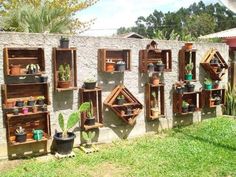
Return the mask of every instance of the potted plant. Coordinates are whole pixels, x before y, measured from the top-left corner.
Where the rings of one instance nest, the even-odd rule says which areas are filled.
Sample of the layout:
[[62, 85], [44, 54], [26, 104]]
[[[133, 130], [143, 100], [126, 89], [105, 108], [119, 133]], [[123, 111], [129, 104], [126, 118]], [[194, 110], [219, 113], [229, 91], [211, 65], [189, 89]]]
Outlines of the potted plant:
[[16, 106], [19, 107], [23, 107], [24, 105], [24, 101], [21, 99], [17, 99], [16, 102]]
[[13, 111], [13, 115], [18, 115], [19, 114], [19, 110], [16, 108], [14, 108]]
[[149, 72], [154, 72], [155, 71], [155, 67], [153, 63], [149, 63], [147, 66], [148, 73]]
[[60, 42], [60, 48], [69, 48], [69, 38], [67, 37], [62, 37], [61, 35]]
[[59, 67], [58, 75], [59, 75], [58, 87], [61, 88], [69, 88], [71, 83], [71, 79], [70, 66], [69, 64], [61, 64]]
[[192, 71], [194, 66], [192, 62], [191, 62], [185, 66], [185, 70], [186, 72], [185, 76], [185, 80], [192, 80]]
[[159, 117], [159, 110], [156, 94], [157, 93], [153, 91], [152, 93], [154, 106], [151, 108], [151, 111], [152, 117], [157, 118]]
[[194, 112], [196, 107], [194, 104], [189, 104], [188, 109], [189, 112]]
[[120, 95], [116, 98], [117, 102], [118, 105], [123, 105], [125, 103], [125, 99], [124, 95]]
[[188, 93], [189, 92], [194, 92], [195, 85], [190, 83], [191, 82], [187, 82], [185, 86]]
[[83, 139], [86, 141], [85, 147], [87, 148], [91, 148], [92, 146], [92, 140], [95, 136], [95, 132], [90, 131], [88, 132], [83, 131], [82, 134]]
[[47, 104], [44, 104], [41, 109], [44, 113], [45, 112], [47, 111]]
[[35, 101], [34, 97], [31, 96], [28, 101], [28, 103], [27, 101], [28, 106], [34, 106], [35, 102]]
[[24, 114], [28, 114], [29, 112], [29, 108], [25, 106], [22, 108], [22, 113]]
[[16, 101], [14, 100], [7, 100], [5, 103], [6, 108], [11, 108], [15, 106], [16, 106]]
[[124, 72], [126, 68], [126, 63], [123, 61], [118, 61], [116, 64], [116, 70], [120, 72]]
[[42, 140], [44, 132], [42, 131], [44, 130], [39, 129], [38, 130], [34, 130], [32, 131], [33, 135], [33, 139], [37, 141]]
[[20, 75], [21, 73], [21, 65], [12, 65], [14, 64], [10, 65], [10, 71], [11, 75]]
[[37, 64], [29, 64], [26, 66], [27, 74], [34, 74], [39, 72], [40, 70], [40, 66]]
[[95, 125], [95, 120], [93, 108], [93, 104], [91, 100], [89, 103], [90, 103], [90, 107], [87, 111], [87, 117], [85, 121], [85, 125]]
[[156, 68], [157, 72], [163, 72], [165, 68], [165, 63], [164, 65], [161, 59], [159, 59], [156, 64]]
[[217, 58], [215, 57], [210, 60], [210, 64], [218, 64], [219, 62]]
[[185, 90], [185, 84], [182, 80], [180, 81], [179, 81], [175, 83], [175, 87], [176, 93], [180, 94], [184, 94], [183, 93]]
[[18, 126], [15, 131], [15, 141], [18, 142], [25, 142], [27, 137], [27, 133], [26, 135], [25, 129], [20, 126]]
[[110, 59], [107, 59], [106, 64], [106, 72], [113, 72], [115, 69], [115, 65], [117, 64]]
[[32, 107], [32, 111], [33, 113], [37, 113], [38, 109], [36, 105], [34, 104]]
[[38, 96], [37, 99], [37, 104], [42, 106], [43, 104], [44, 106], [45, 101], [45, 97], [43, 96]]
[[84, 88], [87, 89], [95, 89], [96, 85], [97, 80], [96, 82], [95, 78], [89, 78], [85, 80], [84, 83]]
[[219, 80], [215, 80], [213, 85], [214, 87], [214, 89], [218, 89], [220, 84], [220, 81]]
[[81, 104], [78, 110], [78, 111], [72, 113], [69, 117], [65, 126], [65, 121], [63, 116], [62, 113], [59, 114], [58, 119], [59, 125], [62, 131], [63, 132], [57, 132], [54, 136], [55, 143], [56, 145], [56, 149], [57, 153], [65, 155], [67, 155], [71, 153], [73, 147], [75, 135], [73, 132], [69, 132], [69, 130], [77, 124], [80, 119], [80, 114], [88, 110], [90, 106], [90, 103], [88, 102], [84, 102], [86, 103]]
[[45, 83], [47, 82], [48, 78], [48, 76], [46, 75], [41, 75], [40, 78], [40, 82]]
[[188, 111], [189, 103], [185, 101], [183, 101], [182, 104], [182, 113], [187, 113]]
[[204, 88], [207, 90], [211, 90], [212, 88], [212, 80], [209, 78], [205, 78], [204, 84]]
[[221, 103], [221, 98], [222, 97], [218, 96], [214, 98], [215, 100], [214, 104], [216, 105], [220, 105]]
[[153, 74], [151, 78], [152, 82], [152, 83], [154, 86], [158, 86], [160, 82], [160, 77], [155, 74]]

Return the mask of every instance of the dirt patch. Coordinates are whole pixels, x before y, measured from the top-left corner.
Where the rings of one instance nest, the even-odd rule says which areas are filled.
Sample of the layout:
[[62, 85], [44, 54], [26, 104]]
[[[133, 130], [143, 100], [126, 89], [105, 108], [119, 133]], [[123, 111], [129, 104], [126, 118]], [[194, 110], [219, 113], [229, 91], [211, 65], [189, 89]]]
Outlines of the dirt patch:
[[22, 163], [22, 160], [3, 160], [1, 161], [0, 162], [0, 170], [1, 172], [14, 168]]
[[93, 177], [120, 177], [127, 176], [127, 174], [126, 174], [128, 170], [128, 168], [121, 166], [111, 163], [104, 163], [102, 164], [97, 166], [88, 174], [91, 175]]

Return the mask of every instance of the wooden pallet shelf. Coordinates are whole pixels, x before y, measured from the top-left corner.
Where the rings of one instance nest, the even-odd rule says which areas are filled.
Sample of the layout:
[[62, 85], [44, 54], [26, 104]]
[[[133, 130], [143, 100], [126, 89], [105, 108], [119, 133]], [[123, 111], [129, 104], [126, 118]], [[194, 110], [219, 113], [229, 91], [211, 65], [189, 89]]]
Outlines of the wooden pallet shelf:
[[115, 65], [118, 61], [122, 61], [125, 62], [125, 71], [130, 71], [131, 69], [131, 50], [129, 49], [99, 49], [98, 52], [98, 67], [99, 71], [104, 72], [119, 72], [121, 71], [117, 71], [115, 66], [115, 70], [111, 71], [108, 71], [107, 68], [108, 60], [115, 63]]
[[205, 90], [201, 91], [203, 92], [202, 97], [202, 101], [205, 107], [206, 106], [210, 108], [213, 108], [217, 106], [215, 103], [216, 102], [215, 97], [218, 96], [221, 98], [220, 104], [218, 105], [224, 105], [225, 103], [225, 89], [221, 88], [217, 89]]
[[194, 49], [191, 50], [183, 48], [179, 51], [179, 80], [186, 81], [185, 76], [186, 72], [185, 70], [185, 66], [191, 62], [193, 63], [192, 78], [191, 82], [195, 82], [196, 80], [196, 51], [198, 50]]
[[185, 101], [196, 106], [195, 111], [197, 111], [201, 109], [202, 107], [202, 92], [200, 91], [197, 91], [193, 92], [184, 92], [183, 94], [179, 94], [175, 92], [173, 94], [173, 112], [177, 114], [184, 115], [194, 113], [190, 111], [186, 113], [184, 113], [182, 111], [182, 105], [183, 101]]
[[[13, 83], [32, 82], [38, 82], [40, 81], [39, 76], [45, 73], [45, 66], [44, 53], [44, 49], [42, 48], [11, 48], [6, 47], [8, 48], [4, 48], [3, 53], [4, 53], [3, 57], [4, 61], [4, 73], [5, 83]], [[32, 64], [39, 65], [40, 69], [37, 73], [32, 74], [28, 74], [27, 71], [26, 66], [30, 64]], [[20, 65], [20, 73], [18, 74], [12, 74], [10, 69], [12, 65]]]
[[81, 116], [81, 128], [85, 130], [93, 129], [95, 128], [99, 128], [103, 126], [103, 122], [102, 107], [102, 92], [101, 88], [97, 87], [94, 89], [88, 89], [80, 88], [79, 90], [80, 100], [80, 104], [85, 103], [83, 102], [88, 102], [92, 101], [93, 105], [93, 114], [95, 117], [95, 125], [85, 125], [85, 122], [87, 118], [88, 117], [86, 113], [82, 113]]
[[[156, 86], [151, 85], [153, 84], [147, 83], [145, 87], [145, 100], [146, 112], [146, 116], [147, 120], [152, 120], [160, 118], [165, 116], [165, 107], [164, 88], [164, 84], [163, 84]], [[155, 101], [159, 109], [159, 114], [158, 116], [154, 116], [152, 113], [151, 109], [155, 106]], [[154, 92], [156, 96], [156, 99], [154, 98], [152, 94]]]
[[[152, 63], [153, 65], [157, 64], [158, 60], [161, 60], [162, 62], [165, 66], [164, 72], [171, 72], [172, 70], [172, 53], [170, 49], [157, 49], [157, 43], [154, 41], [151, 42], [151, 43], [147, 45], [146, 49], [140, 50], [139, 53], [139, 71], [142, 73], [147, 73], [148, 71], [148, 64]], [[155, 72], [157, 72], [156, 69]]]
[[[76, 48], [53, 48], [53, 61], [54, 79], [54, 90], [60, 92], [62, 91], [75, 90], [77, 89], [77, 61]], [[59, 65], [69, 64], [71, 72], [71, 80], [69, 88], [59, 88], [58, 83], [59, 79], [58, 75]]]
[[224, 75], [226, 74], [228, 67], [227, 63], [225, 61], [221, 55], [216, 49], [212, 48], [206, 53], [202, 60], [200, 64], [204, 69], [205, 71], [209, 73], [211, 79], [216, 80], [221, 80]]
[[[141, 111], [143, 107], [142, 105], [131, 93], [124, 85], [118, 85], [110, 94], [106, 99], [105, 98], [104, 104], [108, 107], [120, 118], [125, 122], [130, 125], [134, 125], [136, 121], [136, 119], [138, 115]], [[118, 105], [117, 102], [117, 97], [119, 97], [120, 96], [124, 96], [125, 102], [123, 105]], [[131, 109], [131, 113], [128, 115], [126, 114], [127, 110], [127, 109]]]

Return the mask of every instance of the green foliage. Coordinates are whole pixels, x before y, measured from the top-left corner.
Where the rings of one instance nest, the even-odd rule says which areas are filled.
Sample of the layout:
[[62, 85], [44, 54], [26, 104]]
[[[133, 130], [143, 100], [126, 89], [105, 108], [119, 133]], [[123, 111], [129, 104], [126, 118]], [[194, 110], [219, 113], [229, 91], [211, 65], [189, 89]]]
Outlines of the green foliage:
[[88, 143], [91, 143], [93, 138], [95, 137], [95, 132], [93, 131], [94, 132], [91, 131], [87, 132], [83, 131], [82, 134], [83, 139]]
[[185, 68], [185, 69], [187, 73], [191, 73], [191, 71], [192, 71], [194, 66], [193, 63], [190, 63], [186, 65]]
[[224, 109], [224, 113], [228, 115], [231, 115], [236, 116], [236, 90], [232, 87], [231, 86], [229, 82], [228, 85], [226, 92], [225, 91], [225, 95], [226, 103]]
[[59, 80], [62, 81], [70, 81], [71, 76], [70, 71], [70, 65], [68, 64], [63, 64], [65, 65], [61, 64], [59, 67], [58, 76], [59, 74]]
[[94, 118], [93, 111], [93, 103], [94, 102], [90, 101], [90, 108], [87, 112], [88, 114], [88, 118], [94, 119], [92, 118]]
[[65, 130], [64, 118], [61, 112], [58, 117], [58, 119], [59, 125], [62, 131], [64, 132]]
[[236, 27], [236, 17], [234, 13], [218, 3], [214, 4], [205, 5], [201, 0], [199, 3], [194, 3], [187, 8], [180, 8], [177, 12], [172, 12], [162, 13], [164, 12], [154, 10], [154, 12], [146, 17], [141, 16], [137, 19], [135, 27], [125, 28], [123, 27], [118, 29], [117, 32], [119, 34], [130, 32], [135, 32], [145, 37], [150, 38], [154, 38], [168, 40], [196, 41], [199, 36], [224, 30]]
[[204, 84], [209, 85], [213, 84], [212, 83], [212, 80], [209, 78], [205, 78], [204, 80]]
[[184, 101], [182, 103], [182, 108], [188, 108], [189, 104], [188, 102]]

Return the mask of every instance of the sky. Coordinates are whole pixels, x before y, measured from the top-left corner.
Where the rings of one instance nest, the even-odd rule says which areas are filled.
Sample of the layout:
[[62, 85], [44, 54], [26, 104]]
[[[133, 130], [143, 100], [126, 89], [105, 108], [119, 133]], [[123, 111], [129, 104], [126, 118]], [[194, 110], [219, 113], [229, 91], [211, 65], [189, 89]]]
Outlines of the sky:
[[[82, 33], [79, 35], [92, 36], [110, 36], [116, 33], [116, 30], [120, 27], [130, 27], [135, 25], [135, 22], [140, 15], [146, 17], [151, 14], [155, 10], [165, 12], [171, 11], [176, 11], [182, 7], [186, 8], [187, 7], [195, 2], [199, 2], [201, 0], [101, 0], [94, 5], [78, 13], [79, 18], [82, 22], [87, 21], [94, 19], [94, 23], [91, 26], [89, 30]], [[205, 4], [214, 3], [218, 2], [218, 0], [202, 0]]]

